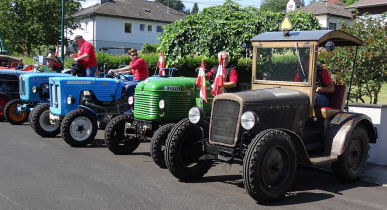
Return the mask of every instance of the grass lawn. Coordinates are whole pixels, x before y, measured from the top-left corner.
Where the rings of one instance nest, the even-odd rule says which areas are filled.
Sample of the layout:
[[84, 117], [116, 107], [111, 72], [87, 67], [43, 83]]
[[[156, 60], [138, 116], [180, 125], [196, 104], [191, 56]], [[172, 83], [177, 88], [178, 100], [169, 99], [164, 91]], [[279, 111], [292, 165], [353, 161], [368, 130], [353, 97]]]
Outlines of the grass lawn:
[[[378, 103], [376, 104], [386, 104], [387, 106], [387, 83], [384, 83], [382, 86], [380, 93], [378, 95]], [[365, 102], [368, 103], [369, 103], [369, 97], [364, 97]]]

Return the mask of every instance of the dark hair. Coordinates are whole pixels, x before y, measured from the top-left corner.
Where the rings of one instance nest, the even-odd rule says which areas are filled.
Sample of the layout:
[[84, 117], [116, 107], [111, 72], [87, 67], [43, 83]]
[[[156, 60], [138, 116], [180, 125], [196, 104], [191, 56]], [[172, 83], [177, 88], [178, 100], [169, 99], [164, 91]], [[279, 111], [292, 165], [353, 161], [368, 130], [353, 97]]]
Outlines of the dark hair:
[[74, 39], [74, 41], [81, 40], [84, 38], [80, 35], [76, 35]]
[[128, 54], [135, 53], [137, 54], [137, 49], [133, 48], [131, 48], [128, 52]]

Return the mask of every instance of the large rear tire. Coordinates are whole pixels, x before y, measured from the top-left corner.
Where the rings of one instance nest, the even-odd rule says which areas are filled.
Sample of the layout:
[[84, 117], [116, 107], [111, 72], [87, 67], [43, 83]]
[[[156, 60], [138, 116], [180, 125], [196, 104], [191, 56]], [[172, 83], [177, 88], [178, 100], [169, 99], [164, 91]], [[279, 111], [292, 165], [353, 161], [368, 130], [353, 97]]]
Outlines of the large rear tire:
[[79, 108], [72, 111], [65, 116], [62, 121], [61, 126], [61, 133], [63, 138], [65, 142], [74, 147], [81, 147], [85, 146], [91, 142], [95, 138], [97, 131], [97, 118], [95, 114], [88, 110], [83, 108]]
[[57, 136], [60, 132], [60, 121], [55, 124], [51, 124], [50, 121], [49, 117], [50, 113], [50, 105], [48, 104], [40, 104], [36, 106], [35, 106], [31, 113], [30, 120], [30, 122], [31, 126], [36, 133], [42, 137], [52, 137]]
[[21, 100], [19, 99], [15, 99], [10, 101], [5, 105], [4, 112], [5, 119], [9, 122], [14, 125], [18, 125], [22, 124], [28, 120], [29, 112], [30, 111], [22, 111], [18, 112], [17, 110], [18, 106], [22, 105], [25, 103]]
[[283, 197], [293, 184], [297, 165], [296, 158], [296, 151], [289, 135], [282, 131], [278, 130], [268, 130], [263, 132], [255, 137], [250, 144], [244, 158], [243, 165], [243, 178], [245, 187], [250, 196], [259, 202], [267, 202], [279, 199]]
[[369, 142], [370, 138], [368, 134], [367, 130], [363, 125], [359, 124], [354, 129], [350, 135], [349, 141], [343, 154], [339, 156], [337, 161], [332, 163], [332, 169], [337, 177], [341, 180], [347, 182], [352, 182], [358, 180], [360, 175], [364, 168], [364, 165], [368, 156], [369, 146]]
[[135, 135], [135, 131], [131, 128], [126, 128], [126, 123], [130, 123], [133, 121], [133, 117], [130, 115], [119, 115], [111, 120], [108, 124], [105, 131], [105, 141], [108, 149], [113, 153], [117, 155], [131, 154], [135, 149], [137, 149], [140, 143], [140, 138]]
[[160, 127], [154, 134], [152, 137], [150, 145], [150, 154], [154, 162], [161, 168], [166, 168], [165, 157], [165, 145], [167, 137], [171, 130], [175, 125], [175, 123], [170, 123]]
[[212, 162], [209, 160], [203, 160], [199, 158], [203, 156], [202, 145], [202, 133], [201, 129], [197, 126], [193, 124], [187, 118], [180, 121], [171, 131], [168, 137], [166, 142], [165, 157], [166, 164], [170, 172], [177, 178], [182, 181], [188, 181], [198, 179], [204, 176], [212, 166]]

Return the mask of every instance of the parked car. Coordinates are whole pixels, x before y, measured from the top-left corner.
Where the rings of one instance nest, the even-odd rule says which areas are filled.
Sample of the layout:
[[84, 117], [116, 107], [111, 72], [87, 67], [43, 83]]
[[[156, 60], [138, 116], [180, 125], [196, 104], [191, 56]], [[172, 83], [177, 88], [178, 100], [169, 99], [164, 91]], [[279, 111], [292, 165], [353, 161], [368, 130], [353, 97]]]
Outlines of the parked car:
[[[207, 117], [199, 107], [193, 107], [189, 112], [189, 117], [180, 121], [171, 131], [166, 143], [166, 164], [170, 172], [179, 180], [186, 181], [198, 179], [205, 175], [215, 162], [237, 163], [243, 165], [243, 179], [245, 188], [251, 197], [259, 202], [269, 202], [283, 197], [293, 185], [297, 164], [312, 166], [331, 164], [332, 169], [339, 179], [350, 182], [358, 179], [368, 155], [369, 143], [376, 143], [377, 133], [369, 116], [357, 113], [351, 113], [345, 110], [346, 86], [336, 86], [334, 93], [330, 95], [330, 107], [321, 107], [315, 106], [318, 49], [326, 46], [327, 50], [332, 50], [332, 46], [361, 46], [364, 42], [349, 34], [335, 30], [266, 32], [252, 38], [253, 57], [252, 90], [218, 95], [214, 98], [211, 116]], [[305, 79], [298, 82], [294, 79], [297, 69], [303, 69]], [[303, 55], [310, 59], [308, 63], [301, 63]]]

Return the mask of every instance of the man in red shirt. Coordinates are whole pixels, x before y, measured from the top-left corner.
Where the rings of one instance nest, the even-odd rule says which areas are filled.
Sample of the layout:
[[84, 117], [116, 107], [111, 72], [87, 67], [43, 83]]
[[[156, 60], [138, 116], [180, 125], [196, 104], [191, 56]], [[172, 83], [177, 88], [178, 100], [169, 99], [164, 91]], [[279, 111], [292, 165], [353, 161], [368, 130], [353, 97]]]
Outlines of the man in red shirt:
[[136, 49], [132, 48], [128, 53], [130, 55], [131, 59], [131, 61], [128, 66], [118, 69], [114, 70], [110, 70], [109, 73], [126, 73], [133, 74], [134, 78], [133, 80], [144, 80], [149, 77], [149, 72], [147, 64], [143, 58], [138, 57], [138, 54]]
[[88, 77], [95, 77], [96, 72], [97, 68], [97, 64], [95, 51], [93, 45], [89, 42], [85, 41], [82, 36], [78, 35], [74, 38], [74, 43], [80, 47], [78, 54], [74, 54], [70, 57], [74, 58], [74, 62], [79, 62], [85, 69], [87, 78]]
[[[225, 92], [233, 92], [238, 91], [238, 74], [236, 68], [229, 63], [230, 59], [230, 57], [229, 53], [225, 51], [222, 51], [218, 53], [218, 59], [223, 59], [223, 66], [224, 64], [226, 71], [224, 75], [223, 73], [224, 84], [223, 82], [223, 86], [225, 89], [224, 93]], [[218, 65], [216, 65], [207, 73], [206, 74], [207, 79], [211, 82], [214, 80], [217, 73], [218, 67]]]

